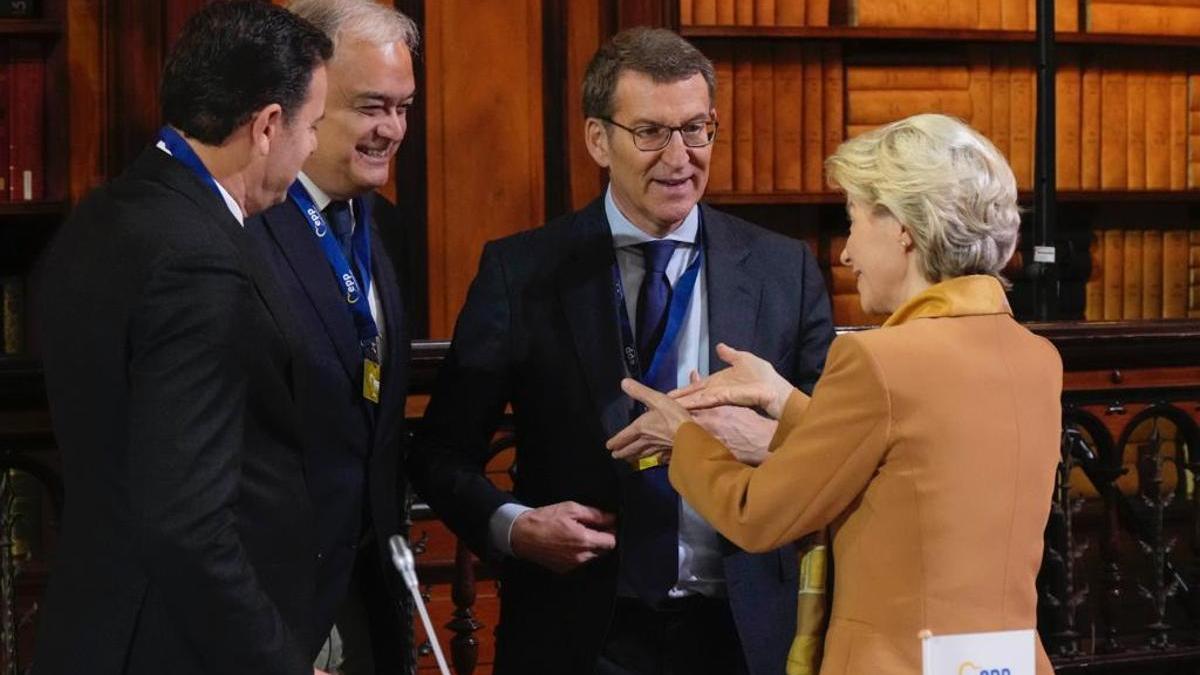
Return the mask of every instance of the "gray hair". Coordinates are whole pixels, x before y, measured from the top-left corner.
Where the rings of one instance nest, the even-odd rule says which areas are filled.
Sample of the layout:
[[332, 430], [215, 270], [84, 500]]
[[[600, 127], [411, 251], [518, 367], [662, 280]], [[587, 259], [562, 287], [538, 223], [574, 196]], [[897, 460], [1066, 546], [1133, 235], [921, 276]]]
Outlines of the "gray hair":
[[585, 117], [610, 118], [613, 113], [613, 99], [620, 74], [627, 70], [643, 73], [658, 83], [673, 83], [701, 74], [706, 82], [711, 104], [715, 101], [716, 79], [713, 63], [695, 47], [677, 34], [669, 30], [643, 27], [636, 27], [619, 32], [599, 48], [588, 65], [583, 83], [583, 112]]
[[339, 40], [347, 37], [362, 40], [378, 46], [399, 42], [403, 42], [414, 55], [419, 44], [419, 32], [416, 24], [412, 19], [393, 8], [384, 6], [372, 0], [292, 0], [286, 5], [289, 10], [307, 20], [333, 40], [335, 60]]
[[829, 184], [844, 191], [849, 199], [876, 212], [887, 212], [908, 228], [920, 257], [922, 272], [931, 283], [970, 274], [988, 274], [1009, 285], [1000, 273], [1016, 248], [1020, 222], [1015, 178], [1005, 158], [988, 139], [958, 119], [939, 114], [920, 114], [885, 125], [844, 142], [825, 163]]

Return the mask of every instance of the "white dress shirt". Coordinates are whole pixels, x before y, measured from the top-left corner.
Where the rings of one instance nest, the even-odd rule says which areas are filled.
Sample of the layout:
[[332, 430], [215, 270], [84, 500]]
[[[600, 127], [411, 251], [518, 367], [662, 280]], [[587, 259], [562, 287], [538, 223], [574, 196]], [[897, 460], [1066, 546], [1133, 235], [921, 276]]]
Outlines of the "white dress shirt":
[[[244, 227], [244, 214], [241, 207], [227, 190], [222, 186], [220, 182], [213, 179], [213, 183], [217, 188], [227, 207], [238, 223]], [[168, 155], [173, 155], [162, 140], [159, 140], [155, 146]]]

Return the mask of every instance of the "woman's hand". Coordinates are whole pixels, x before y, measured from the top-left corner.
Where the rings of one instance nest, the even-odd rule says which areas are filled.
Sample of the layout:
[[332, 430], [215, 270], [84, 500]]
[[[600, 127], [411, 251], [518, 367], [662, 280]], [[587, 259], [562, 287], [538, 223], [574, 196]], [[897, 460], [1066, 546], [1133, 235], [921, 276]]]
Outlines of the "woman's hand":
[[750, 353], [733, 349], [722, 343], [717, 346], [717, 357], [731, 366], [713, 374], [706, 378], [670, 393], [670, 397], [689, 410], [712, 408], [724, 405], [735, 405], [759, 408], [773, 419], [779, 419], [788, 398], [794, 389], [791, 384], [776, 372], [770, 363]]
[[606, 445], [614, 458], [632, 461], [658, 454], [665, 460], [669, 457], [678, 429], [684, 423], [692, 420], [686, 409], [667, 395], [643, 385], [632, 379], [626, 378], [621, 382], [622, 390], [632, 398], [644, 404], [648, 410], [632, 423], [609, 440]]

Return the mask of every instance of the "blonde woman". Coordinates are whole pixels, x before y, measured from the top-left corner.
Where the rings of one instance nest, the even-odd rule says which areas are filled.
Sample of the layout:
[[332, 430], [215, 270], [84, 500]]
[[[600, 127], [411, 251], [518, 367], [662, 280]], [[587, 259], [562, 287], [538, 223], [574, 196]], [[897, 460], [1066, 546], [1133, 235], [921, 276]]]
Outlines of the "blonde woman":
[[[1013, 320], [999, 272], [1016, 246], [1019, 222], [1014, 175], [989, 140], [953, 118], [929, 114], [904, 119], [845, 142], [825, 164], [830, 182], [846, 194], [852, 229], [841, 260], [855, 272], [863, 310], [891, 314], [883, 328], [837, 337], [811, 399], [793, 388], [758, 357], [721, 346], [718, 354], [732, 366], [669, 397], [625, 380], [625, 392], [647, 404], [649, 411], [608, 443], [615, 457], [632, 458], [670, 451], [670, 480], [683, 497], [725, 536], [746, 550], [766, 550], [830, 525], [836, 583], [821, 673], [920, 673], [922, 633], [950, 634], [1036, 628], [1036, 578], [1059, 452], [1061, 361], [1053, 346]], [[780, 422], [768, 458], [758, 467], [745, 466], [691, 419], [687, 410], [731, 403], [760, 409]], [[1053, 671], [1039, 643], [1035, 649], [1039, 674]]]

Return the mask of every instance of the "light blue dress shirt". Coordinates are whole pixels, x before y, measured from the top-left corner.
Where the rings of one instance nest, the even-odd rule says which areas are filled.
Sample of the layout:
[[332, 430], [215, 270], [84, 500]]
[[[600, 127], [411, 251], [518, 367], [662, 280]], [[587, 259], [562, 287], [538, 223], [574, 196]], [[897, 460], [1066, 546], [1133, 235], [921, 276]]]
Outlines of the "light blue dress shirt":
[[[679, 520], [679, 581], [669, 594], [677, 596], [699, 593], [711, 597], [726, 596], [718, 533], [681, 498]], [[613, 199], [610, 186], [605, 195], [605, 207], [626, 300], [626, 309], [632, 325], [636, 326], [637, 296], [645, 274], [643, 255], [636, 245], [655, 240], [653, 236], [639, 229], [620, 212]], [[681, 386], [688, 383], [691, 371], [696, 370], [704, 377], [709, 371], [706, 271], [702, 268], [677, 344], [677, 383]], [[695, 206], [680, 225], [664, 238], [680, 242], [665, 270], [669, 281], [673, 286], [699, 252], [697, 241], [700, 229], [699, 207]], [[489, 522], [490, 539], [496, 549], [511, 555], [510, 533], [513, 521], [530, 507], [510, 502], [496, 510]]]

